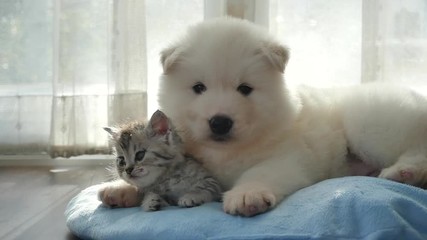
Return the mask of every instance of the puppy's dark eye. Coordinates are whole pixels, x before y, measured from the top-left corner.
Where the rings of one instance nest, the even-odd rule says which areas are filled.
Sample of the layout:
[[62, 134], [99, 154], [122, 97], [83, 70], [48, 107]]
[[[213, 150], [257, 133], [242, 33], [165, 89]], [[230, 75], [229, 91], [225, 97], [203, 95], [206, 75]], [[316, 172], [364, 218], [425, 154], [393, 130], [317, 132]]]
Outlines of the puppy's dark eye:
[[239, 85], [237, 89], [242, 95], [247, 96], [253, 91], [253, 88], [245, 84], [240, 84], [242, 85]]
[[120, 167], [124, 167], [126, 165], [125, 160], [123, 156], [118, 156], [116, 160], [118, 166]]
[[142, 161], [145, 155], [145, 150], [143, 151], [138, 151], [135, 155], [135, 161]]
[[206, 86], [202, 83], [198, 82], [200, 83], [197, 83], [192, 87], [193, 91], [197, 94], [201, 94], [207, 90]]

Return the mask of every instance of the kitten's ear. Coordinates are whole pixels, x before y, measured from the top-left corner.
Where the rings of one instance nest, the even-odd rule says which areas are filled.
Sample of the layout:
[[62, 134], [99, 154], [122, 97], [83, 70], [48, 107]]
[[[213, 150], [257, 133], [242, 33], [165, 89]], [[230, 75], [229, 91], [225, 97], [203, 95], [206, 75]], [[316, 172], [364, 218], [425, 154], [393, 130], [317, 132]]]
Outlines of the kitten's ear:
[[166, 135], [169, 131], [171, 128], [170, 123], [168, 118], [162, 111], [158, 110], [152, 115], [152, 116], [149, 122], [149, 126], [150, 126], [155, 135]]
[[119, 131], [119, 129], [112, 127], [103, 127], [104, 130], [108, 132], [110, 136], [114, 138], [115, 137], [116, 137]]
[[286, 47], [278, 43], [274, 42], [263, 42], [261, 49], [262, 54], [267, 57], [268, 61], [278, 70], [283, 73], [288, 62], [290, 56], [289, 49]]

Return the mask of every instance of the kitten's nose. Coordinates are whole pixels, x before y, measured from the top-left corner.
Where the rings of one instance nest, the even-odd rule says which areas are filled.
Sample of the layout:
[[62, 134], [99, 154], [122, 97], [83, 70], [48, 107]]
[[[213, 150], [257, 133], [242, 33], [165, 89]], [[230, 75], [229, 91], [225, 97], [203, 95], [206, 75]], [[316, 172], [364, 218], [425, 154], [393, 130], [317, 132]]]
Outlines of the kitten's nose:
[[134, 168], [133, 166], [131, 167], [126, 168], [126, 170], [125, 170], [128, 175], [132, 175], [131, 174]]
[[217, 135], [225, 135], [229, 133], [233, 125], [233, 120], [227, 116], [225, 115], [216, 115], [209, 120], [209, 125], [212, 132], [213, 133]]

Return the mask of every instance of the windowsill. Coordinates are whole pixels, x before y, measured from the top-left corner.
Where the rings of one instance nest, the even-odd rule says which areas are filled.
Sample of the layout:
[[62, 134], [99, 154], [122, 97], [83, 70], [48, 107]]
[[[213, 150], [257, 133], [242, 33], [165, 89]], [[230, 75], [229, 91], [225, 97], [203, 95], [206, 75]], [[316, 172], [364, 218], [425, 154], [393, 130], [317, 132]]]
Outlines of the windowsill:
[[38, 155], [0, 155], [0, 167], [9, 166], [94, 166], [107, 165], [113, 163], [114, 155], [84, 155], [75, 157], [65, 158], [51, 158], [49, 155], [42, 154]]

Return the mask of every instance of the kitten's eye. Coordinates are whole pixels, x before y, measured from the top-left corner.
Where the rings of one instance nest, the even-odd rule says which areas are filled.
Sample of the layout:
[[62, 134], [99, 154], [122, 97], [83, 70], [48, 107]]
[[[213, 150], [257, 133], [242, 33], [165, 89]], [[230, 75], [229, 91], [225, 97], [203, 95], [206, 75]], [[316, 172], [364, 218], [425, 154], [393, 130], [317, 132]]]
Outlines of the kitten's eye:
[[202, 83], [199, 82], [195, 84], [192, 88], [195, 93], [200, 95], [201, 94], [207, 90], [206, 86]]
[[116, 160], [117, 161], [117, 165], [121, 167], [124, 167], [126, 165], [125, 160], [123, 156], [118, 156]]
[[143, 151], [138, 151], [135, 155], [135, 161], [139, 161], [143, 160], [143, 159], [145, 155], [145, 150]]
[[237, 91], [239, 91], [242, 95], [247, 96], [253, 91], [253, 88], [245, 84], [240, 84], [237, 89]]

